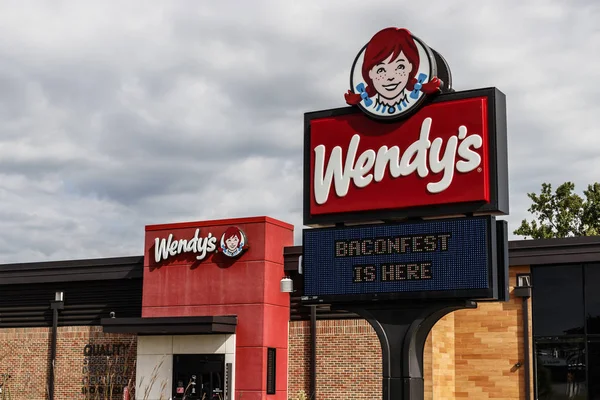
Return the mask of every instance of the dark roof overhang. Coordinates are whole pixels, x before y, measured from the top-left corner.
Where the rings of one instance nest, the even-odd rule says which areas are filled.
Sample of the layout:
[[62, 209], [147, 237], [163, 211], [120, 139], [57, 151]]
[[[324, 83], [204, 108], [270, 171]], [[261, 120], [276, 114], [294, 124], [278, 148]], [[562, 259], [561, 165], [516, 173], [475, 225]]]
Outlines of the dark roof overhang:
[[138, 279], [143, 277], [143, 256], [135, 256], [131, 257], [121, 257], [41, 262], [19, 263], [0, 265], [0, 285], [45, 283], [58, 282], [72, 282], [127, 279]]
[[142, 335], [180, 335], [203, 334], [231, 334], [235, 333], [237, 324], [237, 316], [203, 316], [199, 317], [164, 317], [142, 318], [105, 318], [101, 319], [101, 324], [105, 333], [124, 333]]

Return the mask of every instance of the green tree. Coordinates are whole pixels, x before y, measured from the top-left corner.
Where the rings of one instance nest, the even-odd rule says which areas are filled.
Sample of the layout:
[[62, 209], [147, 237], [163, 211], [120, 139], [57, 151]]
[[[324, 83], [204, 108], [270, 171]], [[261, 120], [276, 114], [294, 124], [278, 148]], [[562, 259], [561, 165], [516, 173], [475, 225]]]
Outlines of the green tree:
[[524, 219], [519, 228], [515, 230], [513, 234], [535, 239], [572, 237], [577, 236], [593, 236], [600, 235], [600, 183], [588, 184], [588, 189], [583, 191], [584, 197], [574, 193], [575, 185], [571, 182], [564, 182], [553, 194], [551, 184], [543, 183], [540, 194], [528, 193], [528, 197], [532, 200], [532, 204], [528, 210], [535, 218], [530, 222]]

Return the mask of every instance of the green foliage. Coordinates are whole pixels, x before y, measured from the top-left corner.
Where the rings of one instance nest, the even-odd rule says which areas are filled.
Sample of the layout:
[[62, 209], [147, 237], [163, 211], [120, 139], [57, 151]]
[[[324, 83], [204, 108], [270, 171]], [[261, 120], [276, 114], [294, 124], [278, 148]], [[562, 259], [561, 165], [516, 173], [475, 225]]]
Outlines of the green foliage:
[[295, 399], [291, 398], [288, 400], [308, 400], [308, 396], [307, 393], [302, 390], [300, 390], [296, 398]]
[[575, 185], [571, 182], [565, 182], [557, 188], [553, 194], [551, 184], [542, 183], [541, 194], [527, 193], [533, 203], [528, 210], [536, 218], [531, 221], [523, 220], [519, 228], [515, 230], [514, 234], [535, 239], [572, 237], [577, 236], [595, 236], [600, 235], [600, 183], [588, 184], [588, 189], [583, 191], [584, 197], [574, 193]]

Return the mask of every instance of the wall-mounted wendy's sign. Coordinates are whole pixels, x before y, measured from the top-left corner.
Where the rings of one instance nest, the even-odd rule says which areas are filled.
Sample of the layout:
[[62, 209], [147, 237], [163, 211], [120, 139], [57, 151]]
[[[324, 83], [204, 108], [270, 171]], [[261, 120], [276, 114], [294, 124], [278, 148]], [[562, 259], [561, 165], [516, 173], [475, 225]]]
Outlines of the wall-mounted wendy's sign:
[[232, 226], [226, 229], [224, 233], [220, 236], [220, 239], [211, 232], [202, 233], [200, 229], [196, 229], [193, 237], [181, 238], [176, 238], [172, 233], [165, 237], [156, 237], [154, 240], [154, 263], [161, 263], [178, 256], [186, 254], [192, 254], [197, 261], [203, 260], [213, 253], [222, 253], [225, 257], [235, 258], [242, 254], [248, 247], [248, 242], [245, 234], [240, 228]]

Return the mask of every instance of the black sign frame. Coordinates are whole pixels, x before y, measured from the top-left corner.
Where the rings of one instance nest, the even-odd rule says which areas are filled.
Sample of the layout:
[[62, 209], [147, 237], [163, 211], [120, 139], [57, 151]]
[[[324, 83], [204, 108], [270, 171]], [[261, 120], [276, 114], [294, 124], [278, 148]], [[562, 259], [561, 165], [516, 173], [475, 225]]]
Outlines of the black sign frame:
[[[395, 223], [373, 224], [354, 226], [315, 228], [304, 229], [303, 236], [305, 231], [314, 230], [324, 231], [331, 230], [340, 230], [356, 228], [391, 226], [420, 223], [425, 224], [443, 221], [460, 220], [470, 220], [483, 219], [487, 220], [486, 242], [489, 256], [488, 273], [488, 289], [471, 289], [428, 291], [400, 292], [373, 293], [361, 294], [339, 295], [301, 296], [301, 303], [305, 305], [347, 303], [366, 303], [393, 302], [405, 300], [461, 300], [465, 299], [472, 300], [497, 301], [504, 297], [498, 288], [504, 283], [505, 268], [499, 260], [499, 256], [502, 252], [501, 242], [504, 238], [498, 236], [499, 230], [495, 216], [486, 215], [469, 217], [436, 219], [425, 221], [415, 221]], [[306, 288], [306, 266], [302, 265], [304, 284]], [[303, 264], [306, 259], [306, 247], [304, 244], [302, 256]]]

